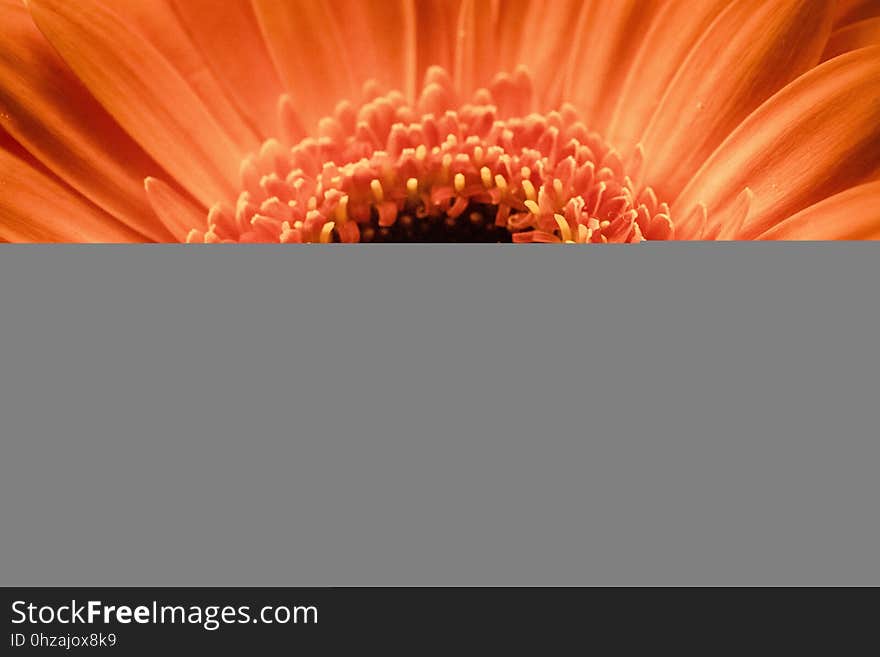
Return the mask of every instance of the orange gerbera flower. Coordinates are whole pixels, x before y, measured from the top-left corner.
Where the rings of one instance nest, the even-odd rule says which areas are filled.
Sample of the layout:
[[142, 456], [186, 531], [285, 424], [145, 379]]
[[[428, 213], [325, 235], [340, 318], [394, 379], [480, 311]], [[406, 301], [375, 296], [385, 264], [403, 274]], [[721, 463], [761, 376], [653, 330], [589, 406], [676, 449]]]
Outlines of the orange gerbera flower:
[[223, 0], [0, 0], [0, 239], [8, 241], [89, 241], [305, 242], [410, 241], [622, 242], [661, 239], [880, 239], [880, 0]]

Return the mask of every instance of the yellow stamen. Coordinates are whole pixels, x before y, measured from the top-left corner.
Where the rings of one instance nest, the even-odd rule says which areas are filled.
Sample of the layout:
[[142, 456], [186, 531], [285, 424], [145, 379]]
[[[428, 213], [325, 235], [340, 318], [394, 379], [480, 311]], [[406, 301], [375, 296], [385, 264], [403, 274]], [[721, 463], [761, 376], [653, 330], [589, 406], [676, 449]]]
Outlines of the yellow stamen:
[[348, 219], [348, 215], [347, 208], [349, 200], [349, 195], [343, 195], [340, 199], [336, 207], [334, 212], [336, 220], [341, 224], [344, 224]]
[[537, 215], [541, 212], [538, 205], [534, 200], [526, 200], [524, 204], [531, 213]]
[[453, 159], [452, 155], [450, 153], [446, 153], [443, 157], [441, 161], [441, 165], [444, 179], [448, 179], [449, 175], [449, 170], [451, 166]]
[[587, 226], [583, 224], [578, 224], [578, 242], [582, 243], [586, 243], [590, 240], [592, 236], [592, 232]]
[[573, 243], [571, 230], [569, 225], [563, 215], [559, 214], [554, 214], [554, 218], [559, 228], [561, 236], [564, 242], [569, 243]]
[[335, 228], [335, 222], [326, 222], [322, 228], [320, 238], [320, 242], [325, 244], [332, 242], [332, 233]]
[[495, 175], [495, 183], [499, 190], [503, 192], [507, 190], [508, 184], [505, 178], [500, 174]]
[[378, 179], [373, 179], [370, 184], [371, 190], [375, 199], [377, 203], [382, 203], [384, 200], [384, 192], [381, 183]]
[[487, 167], [483, 166], [480, 170], [481, 178], [484, 185], [487, 189], [492, 187], [492, 177], [491, 170]]
[[412, 177], [407, 180], [406, 185], [407, 191], [409, 195], [413, 197], [417, 196], [418, 192], [418, 186], [419, 182], [417, 178]]
[[465, 176], [461, 173], [457, 173], [454, 178], [454, 188], [457, 193], [462, 193], [465, 187]]
[[524, 192], [528, 200], [535, 201], [537, 198], [537, 193], [535, 188], [533, 184], [530, 180], [523, 180], [522, 185]]
[[480, 146], [475, 146], [474, 151], [473, 158], [476, 165], [481, 166], [483, 161], [484, 155], [484, 149]]
[[420, 144], [415, 151], [415, 156], [417, 160], [422, 161], [427, 157], [427, 148], [425, 144]]

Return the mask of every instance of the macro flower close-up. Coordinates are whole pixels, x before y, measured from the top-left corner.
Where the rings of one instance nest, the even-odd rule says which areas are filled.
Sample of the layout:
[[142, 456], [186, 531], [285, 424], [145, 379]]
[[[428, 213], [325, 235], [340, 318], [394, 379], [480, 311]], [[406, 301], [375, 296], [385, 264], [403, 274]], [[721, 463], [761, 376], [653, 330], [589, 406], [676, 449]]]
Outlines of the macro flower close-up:
[[189, 242], [206, 243], [401, 242], [632, 243], [648, 240], [880, 240], [880, 0], [198, 0], [0, 0], [0, 240], [8, 242]]

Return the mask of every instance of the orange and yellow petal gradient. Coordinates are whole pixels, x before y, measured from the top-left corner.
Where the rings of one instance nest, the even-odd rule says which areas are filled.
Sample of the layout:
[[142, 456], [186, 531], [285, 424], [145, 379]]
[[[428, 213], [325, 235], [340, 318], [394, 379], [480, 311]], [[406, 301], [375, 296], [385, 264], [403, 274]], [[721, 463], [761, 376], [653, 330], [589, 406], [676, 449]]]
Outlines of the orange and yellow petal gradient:
[[880, 240], [880, 0], [275, 0], [0, 0], [0, 240], [14, 242], [328, 242], [395, 241], [634, 242], [659, 239]]

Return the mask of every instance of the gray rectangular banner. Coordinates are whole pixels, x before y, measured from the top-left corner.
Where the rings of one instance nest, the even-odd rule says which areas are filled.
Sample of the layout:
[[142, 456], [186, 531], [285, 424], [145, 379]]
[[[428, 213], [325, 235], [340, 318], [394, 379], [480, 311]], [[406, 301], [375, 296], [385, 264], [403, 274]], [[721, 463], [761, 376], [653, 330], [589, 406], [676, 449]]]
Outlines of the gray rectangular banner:
[[478, 245], [318, 247], [1, 246], [0, 256], [0, 584], [10, 586], [651, 585], [880, 584], [880, 429], [880, 248], [871, 244], [790, 244], [662, 244], [577, 248]]

